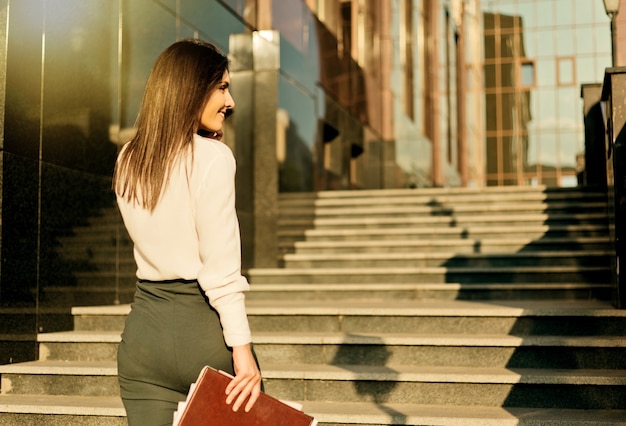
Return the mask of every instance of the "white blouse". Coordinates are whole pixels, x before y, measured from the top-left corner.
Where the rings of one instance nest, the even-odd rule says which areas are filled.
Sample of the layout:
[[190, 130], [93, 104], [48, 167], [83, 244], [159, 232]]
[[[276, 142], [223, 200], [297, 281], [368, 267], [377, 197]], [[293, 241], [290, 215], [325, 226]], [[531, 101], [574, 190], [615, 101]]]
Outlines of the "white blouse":
[[118, 197], [117, 201], [126, 227], [134, 244], [134, 255], [137, 265], [137, 278], [155, 281], [175, 279], [197, 279], [212, 305], [219, 314], [225, 341], [230, 347], [251, 343], [251, 335], [245, 308], [244, 292], [249, 289], [248, 280], [241, 275], [241, 252], [239, 224], [235, 209], [235, 180], [236, 164], [231, 149], [222, 142], [195, 135], [193, 143], [193, 152], [187, 149], [173, 168], [171, 176], [154, 211], [149, 211]]

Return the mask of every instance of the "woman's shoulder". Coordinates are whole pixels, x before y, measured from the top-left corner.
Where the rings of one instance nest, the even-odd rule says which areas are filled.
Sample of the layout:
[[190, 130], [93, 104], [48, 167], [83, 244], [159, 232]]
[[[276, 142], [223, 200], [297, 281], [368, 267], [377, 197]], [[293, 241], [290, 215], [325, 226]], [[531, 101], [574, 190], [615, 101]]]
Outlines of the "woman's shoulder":
[[225, 174], [229, 175], [235, 172], [236, 168], [236, 162], [232, 151], [229, 146], [220, 141], [196, 135], [194, 141], [192, 159], [192, 170], [196, 171], [196, 176], [206, 178], [206, 176], [216, 174], [220, 175]]
[[208, 138], [198, 135], [194, 135], [194, 155], [207, 156], [222, 156], [230, 158], [234, 158], [232, 151], [226, 144], [220, 141], [213, 139]]

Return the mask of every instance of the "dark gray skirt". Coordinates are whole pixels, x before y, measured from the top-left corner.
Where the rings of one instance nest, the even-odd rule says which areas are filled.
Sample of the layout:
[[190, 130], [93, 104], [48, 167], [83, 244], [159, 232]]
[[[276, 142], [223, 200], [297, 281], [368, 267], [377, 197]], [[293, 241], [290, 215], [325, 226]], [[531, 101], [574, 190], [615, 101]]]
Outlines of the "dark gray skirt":
[[232, 352], [225, 343], [218, 313], [210, 306], [197, 281], [176, 280], [164, 282], [153, 282], [139, 281], [130, 313], [127, 319], [118, 352], [118, 372], [121, 394], [127, 413], [129, 425], [170, 425], [178, 402], [185, 399], [191, 384], [205, 365], [233, 374]]

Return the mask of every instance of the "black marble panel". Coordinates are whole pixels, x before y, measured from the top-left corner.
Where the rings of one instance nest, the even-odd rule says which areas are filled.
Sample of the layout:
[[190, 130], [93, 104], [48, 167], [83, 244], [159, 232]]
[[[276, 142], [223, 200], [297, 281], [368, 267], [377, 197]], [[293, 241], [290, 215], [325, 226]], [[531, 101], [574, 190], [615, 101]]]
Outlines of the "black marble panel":
[[38, 241], [38, 227], [39, 165], [35, 159], [15, 155], [4, 151], [2, 158], [3, 189], [2, 208], [2, 258], [0, 286], [0, 305], [25, 306], [35, 306], [35, 291], [37, 283]]
[[[42, 168], [40, 246], [40, 270], [39, 285], [41, 302], [46, 302], [46, 286], [76, 286], [75, 273], [95, 269], [61, 253], [62, 238], [67, 239], [75, 235], [79, 229], [83, 229], [89, 226], [95, 218], [102, 216], [102, 209], [114, 207], [115, 203], [110, 177], [103, 177], [45, 163]], [[41, 304], [49, 307], [49, 302]]]

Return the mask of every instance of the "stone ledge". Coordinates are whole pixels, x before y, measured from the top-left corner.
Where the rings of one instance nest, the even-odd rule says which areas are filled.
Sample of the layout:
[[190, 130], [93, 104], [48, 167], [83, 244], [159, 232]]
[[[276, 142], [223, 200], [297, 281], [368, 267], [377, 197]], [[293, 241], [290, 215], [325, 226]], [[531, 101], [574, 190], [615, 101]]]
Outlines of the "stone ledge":
[[68, 375], [91, 376], [117, 376], [117, 366], [115, 361], [95, 361], [91, 362], [85, 361], [33, 361], [27, 362], [3, 365], [0, 365], [0, 374], [47, 375]]
[[[296, 300], [247, 300], [247, 314], [300, 315], [383, 315], [406, 316], [445, 316], [456, 317], [460, 316], [483, 317], [571, 316], [619, 318], [626, 318], [626, 310], [615, 309], [608, 301], [588, 300], [574, 300], [559, 304], [552, 300], [503, 300], [481, 301], [445, 300], [429, 300], [390, 300], [338, 301], [326, 300], [322, 301]], [[130, 304], [121, 305], [72, 307], [72, 314], [77, 316], [102, 315], [110, 315], [114, 316], [127, 315], [130, 311]], [[455, 284], [441, 284], [446, 286]]]
[[505, 384], [509, 385], [522, 384], [592, 385], [611, 386], [626, 386], [626, 371], [618, 370], [583, 370], [519, 369], [472, 367], [398, 366], [394, 365], [386, 366], [304, 364], [276, 365], [263, 362], [262, 371], [264, 378], [269, 379], [345, 381], [380, 381], [463, 384]]
[[15, 413], [69, 415], [110, 416], [126, 416], [121, 399], [117, 397], [99, 396], [95, 397], [83, 396], [39, 395], [0, 395], [0, 413]]
[[472, 406], [447, 406], [407, 404], [344, 403], [304, 402], [303, 407], [304, 411], [313, 416], [322, 424], [327, 423], [333, 424], [418, 425], [463, 426], [511, 426], [516, 425], [549, 426], [598, 425], [626, 425], [626, 410], [598, 410], [505, 408]]

